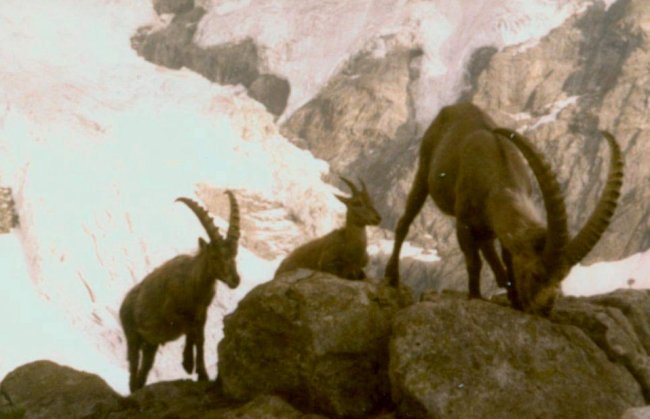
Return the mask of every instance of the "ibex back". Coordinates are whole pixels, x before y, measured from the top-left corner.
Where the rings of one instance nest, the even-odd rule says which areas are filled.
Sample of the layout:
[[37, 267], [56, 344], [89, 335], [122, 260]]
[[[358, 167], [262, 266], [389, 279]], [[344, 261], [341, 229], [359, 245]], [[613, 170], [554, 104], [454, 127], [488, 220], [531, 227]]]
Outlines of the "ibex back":
[[[602, 132], [611, 147], [611, 162], [605, 189], [595, 210], [578, 235], [569, 242], [564, 200], [555, 176], [539, 152], [523, 137], [513, 131], [497, 128], [491, 118], [473, 104], [463, 103], [443, 108], [425, 133], [422, 141], [417, 172], [406, 203], [406, 208], [396, 228], [394, 249], [384, 273], [395, 286], [399, 281], [399, 253], [411, 224], [429, 195], [443, 212], [456, 217], [456, 232], [458, 241], [465, 258], [469, 279], [469, 297], [480, 298], [481, 252], [493, 271], [499, 286], [508, 288], [508, 295], [513, 306], [529, 312], [549, 314], [559, 290], [559, 285], [572, 266], [579, 262], [595, 245], [608, 225], [615, 209], [622, 182], [622, 159], [619, 146], [611, 134]], [[532, 185], [526, 164], [527, 160], [540, 186], [546, 211], [546, 224], [532, 197]], [[501, 243], [501, 259], [495, 248], [495, 238]]]

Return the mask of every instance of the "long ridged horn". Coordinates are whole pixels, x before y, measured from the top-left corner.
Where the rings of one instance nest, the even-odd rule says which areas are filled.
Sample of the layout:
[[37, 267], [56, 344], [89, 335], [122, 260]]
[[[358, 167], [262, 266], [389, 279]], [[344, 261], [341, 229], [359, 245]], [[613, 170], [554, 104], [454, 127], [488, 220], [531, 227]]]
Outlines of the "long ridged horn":
[[212, 218], [204, 208], [195, 201], [189, 198], [184, 197], [180, 197], [175, 200], [181, 202], [187, 205], [195, 214], [204, 228], [211, 242], [218, 241], [222, 239], [218, 229], [214, 224], [214, 222]]
[[511, 130], [497, 127], [493, 132], [507, 138], [522, 152], [533, 172], [541, 190], [545, 207], [547, 220], [547, 236], [543, 256], [544, 260], [549, 267], [551, 272], [563, 265], [565, 248], [569, 238], [566, 208], [562, 192], [552, 169], [543, 156], [527, 138]]
[[342, 176], [340, 176], [340, 179], [347, 184], [351, 191], [353, 195], [357, 195], [359, 192], [359, 191], [353, 182]]
[[230, 203], [230, 216], [229, 225], [226, 240], [233, 245], [236, 249], [240, 235], [240, 220], [239, 207], [233, 192], [229, 190], [226, 190], [226, 194], [228, 195]]
[[567, 246], [566, 251], [566, 261], [572, 266], [581, 261], [593, 248], [599, 240], [609, 224], [617, 206], [619, 196], [623, 181], [623, 169], [624, 163], [620, 147], [613, 135], [605, 131], [600, 131], [610, 145], [610, 165], [607, 180], [599, 201], [596, 207], [583, 227]]
[[365, 183], [361, 177], [358, 177], [359, 184], [360, 184], [362, 188], [362, 192], [368, 194], [367, 187]]

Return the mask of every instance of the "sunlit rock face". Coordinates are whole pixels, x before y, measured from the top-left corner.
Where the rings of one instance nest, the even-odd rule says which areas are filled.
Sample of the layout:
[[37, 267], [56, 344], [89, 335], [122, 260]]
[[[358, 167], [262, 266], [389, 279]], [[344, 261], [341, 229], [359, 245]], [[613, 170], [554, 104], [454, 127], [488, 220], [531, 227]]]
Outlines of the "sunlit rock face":
[[531, 138], [548, 157], [556, 171], [566, 194], [570, 226], [574, 232], [582, 226], [591, 212], [602, 189], [609, 162], [607, 147], [598, 130], [608, 130], [616, 136], [623, 149], [625, 161], [625, 175], [620, 204], [604, 237], [587, 257], [586, 262], [616, 259], [647, 249], [650, 245], [650, 169], [646, 161], [650, 151], [650, 132], [647, 109], [650, 98], [648, 68], [650, 64], [650, 23], [650, 3], [636, 0], [618, 0], [607, 9], [601, 4], [596, 4], [570, 19], [530, 48], [510, 47], [493, 55], [486, 69], [476, 79], [476, 92], [473, 96], [474, 102], [491, 112], [500, 124], [517, 128]]

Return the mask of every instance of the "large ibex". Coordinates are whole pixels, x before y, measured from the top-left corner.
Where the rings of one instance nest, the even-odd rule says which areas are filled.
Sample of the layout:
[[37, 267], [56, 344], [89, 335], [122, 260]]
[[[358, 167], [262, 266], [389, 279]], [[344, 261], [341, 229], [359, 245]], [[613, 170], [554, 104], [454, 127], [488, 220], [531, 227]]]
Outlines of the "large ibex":
[[120, 317], [126, 338], [130, 377], [129, 386], [132, 392], [144, 386], [149, 372], [152, 367], [158, 346], [186, 335], [182, 366], [190, 375], [196, 370], [199, 380], [208, 380], [204, 359], [204, 331], [208, 308], [215, 294], [216, 279], [221, 280], [231, 288], [237, 287], [240, 281], [236, 266], [239, 234], [239, 211], [236, 199], [231, 191], [227, 191], [230, 202], [230, 223], [226, 238], [222, 237], [205, 209], [191, 199], [182, 197], [176, 200], [187, 205], [195, 214], [207, 232], [209, 243], [202, 238], [198, 240], [199, 249], [195, 255], [178, 255], [154, 270], [128, 292], [120, 308]]
[[[460, 247], [464, 254], [469, 278], [469, 298], [480, 298], [481, 252], [493, 271], [499, 286], [507, 288], [512, 305], [525, 311], [545, 315], [549, 313], [559, 292], [559, 285], [573, 265], [577, 264], [596, 244], [609, 224], [617, 204], [623, 177], [623, 161], [620, 148], [611, 134], [602, 132], [611, 149], [610, 167], [604, 190], [595, 209], [575, 238], [569, 240], [566, 210], [562, 193], [554, 174], [542, 156], [526, 138], [513, 131], [496, 127], [490, 117], [477, 107], [466, 102], [443, 108], [425, 133], [422, 141], [417, 172], [407, 200], [405, 210], [397, 225], [393, 252], [387, 265], [385, 274], [394, 286], [399, 283], [399, 253], [411, 224], [429, 195], [443, 212], [456, 217], [456, 233]], [[521, 153], [529, 164], [540, 186], [546, 212], [546, 224], [532, 198], [532, 187], [527, 167]], [[496, 254], [495, 239], [501, 244], [501, 258]]]
[[352, 193], [352, 197], [336, 196], [347, 207], [346, 222], [344, 227], [335, 230], [322, 237], [313, 240], [296, 248], [284, 259], [276, 271], [275, 277], [284, 272], [300, 268], [316, 270], [330, 273], [339, 277], [354, 280], [365, 278], [364, 268], [368, 261], [368, 255], [366, 250], [367, 240], [365, 229], [366, 225], [377, 225], [381, 222], [381, 218], [375, 208], [367, 190], [365, 183], [361, 182], [361, 191], [348, 179], [340, 177], [348, 186]]

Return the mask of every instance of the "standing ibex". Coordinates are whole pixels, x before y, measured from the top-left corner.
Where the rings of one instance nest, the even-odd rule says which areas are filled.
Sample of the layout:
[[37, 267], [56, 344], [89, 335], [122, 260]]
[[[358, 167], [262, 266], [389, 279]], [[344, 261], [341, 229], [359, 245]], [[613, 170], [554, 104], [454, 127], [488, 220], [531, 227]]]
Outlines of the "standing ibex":
[[367, 190], [365, 183], [361, 180], [361, 191], [348, 179], [341, 177], [351, 190], [352, 197], [336, 196], [347, 208], [346, 221], [345, 226], [335, 230], [322, 237], [316, 239], [300, 246], [290, 253], [282, 262], [276, 271], [275, 278], [281, 273], [296, 269], [303, 268], [326, 272], [344, 278], [353, 280], [365, 278], [364, 268], [368, 261], [368, 255], [366, 251], [367, 239], [365, 229], [366, 225], [377, 225], [381, 222], [381, 218], [375, 208]]
[[[410, 225], [429, 195], [443, 212], [456, 217], [456, 231], [459, 244], [464, 254], [469, 277], [469, 297], [480, 298], [481, 252], [494, 272], [498, 285], [508, 287], [508, 295], [513, 305], [528, 312], [549, 314], [559, 290], [559, 285], [571, 267], [580, 261], [595, 245], [609, 224], [617, 203], [623, 176], [623, 163], [619, 146], [611, 134], [603, 132], [611, 148], [611, 161], [605, 188], [595, 209], [582, 229], [573, 240], [569, 241], [566, 211], [563, 196], [554, 174], [540, 153], [523, 137], [513, 131], [497, 128], [491, 119], [473, 104], [463, 103], [443, 108], [425, 133], [421, 144], [418, 169], [406, 203], [406, 208], [396, 227], [394, 250], [384, 272], [394, 286], [399, 282], [399, 254]], [[531, 167], [542, 192], [546, 214], [546, 226], [532, 198], [532, 187], [525, 163], [517, 149], [521, 151]], [[497, 254], [494, 243], [495, 237], [501, 244], [503, 264]]]
[[177, 198], [193, 211], [207, 232], [209, 243], [202, 238], [198, 240], [199, 249], [196, 255], [178, 255], [154, 270], [128, 292], [120, 308], [120, 317], [126, 338], [130, 377], [129, 385], [132, 392], [144, 386], [149, 372], [152, 367], [158, 346], [186, 335], [182, 366], [189, 374], [193, 374], [195, 366], [199, 381], [208, 379], [203, 355], [204, 331], [208, 308], [215, 294], [216, 279], [220, 279], [231, 288], [237, 287], [240, 281], [236, 266], [239, 232], [239, 210], [233, 192], [227, 191], [230, 202], [230, 223], [226, 238], [222, 237], [205, 209], [189, 198]]

